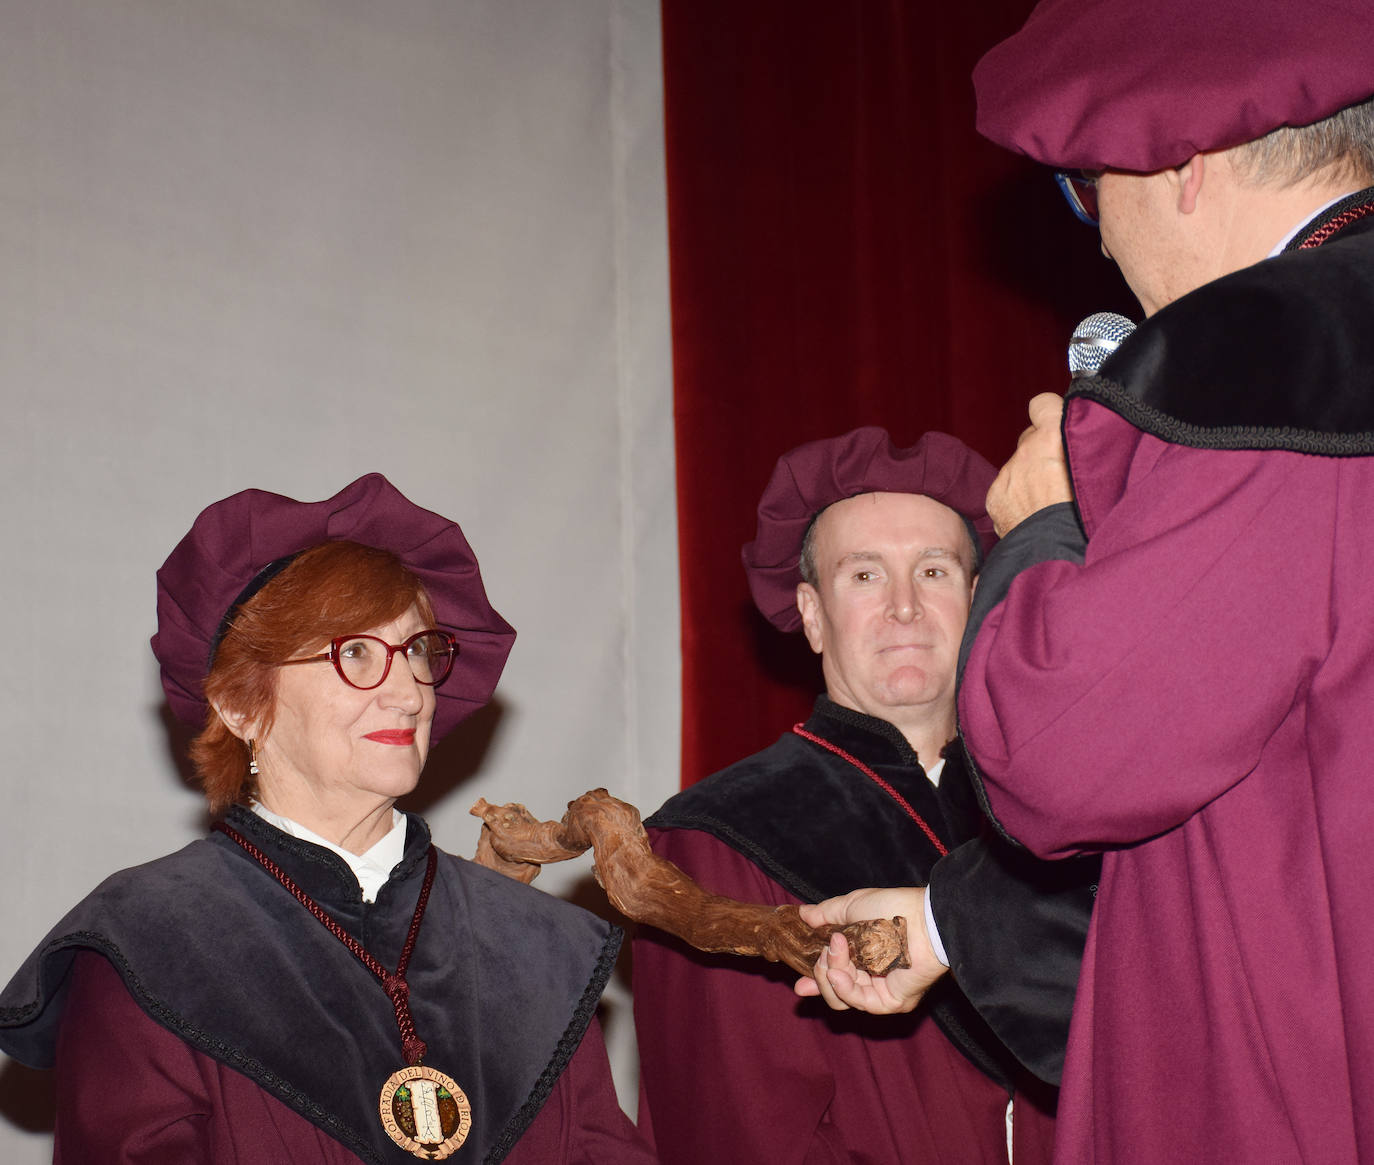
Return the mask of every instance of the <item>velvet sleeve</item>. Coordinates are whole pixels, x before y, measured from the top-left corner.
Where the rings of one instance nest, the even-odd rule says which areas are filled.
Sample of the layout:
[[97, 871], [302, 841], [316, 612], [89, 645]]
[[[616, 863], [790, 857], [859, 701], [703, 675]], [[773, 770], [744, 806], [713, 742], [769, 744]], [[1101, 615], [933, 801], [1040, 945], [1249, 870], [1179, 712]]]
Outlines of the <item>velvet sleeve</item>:
[[1140, 433], [1102, 407], [1078, 402], [1068, 428], [1072, 463], [1094, 449], [1110, 450], [1124, 465], [1120, 495], [1111, 499], [1081, 476], [1092, 472], [1090, 459], [1075, 468], [1075, 488], [1089, 537], [1084, 563], [1042, 561], [1017, 574], [1002, 601], [985, 616], [971, 649], [959, 696], [961, 732], [978, 769], [991, 814], [1003, 829], [1044, 857], [1130, 844], [1171, 829], [1245, 777], [1313, 674], [1330, 639], [1332, 531], [1313, 527], [1311, 515], [1336, 510], [1339, 469], [1328, 459], [1278, 452], [1212, 452], [1168, 444]]
[[1085, 542], [1073, 503], [1060, 503], [1045, 508], [1031, 515], [999, 540], [979, 574], [959, 655], [958, 676], [961, 681], [970, 649], [979, 628], [989, 612], [1002, 602], [1017, 574], [1040, 562], [1058, 560], [1079, 564], [1083, 563]]
[[1061, 1079], [1073, 1005], [1101, 862], [1094, 854], [1045, 863], [989, 832], [956, 848], [933, 866], [929, 885], [930, 905], [957, 984], [992, 1029], [1023, 1065], [1045, 1082], [1057, 1086]]

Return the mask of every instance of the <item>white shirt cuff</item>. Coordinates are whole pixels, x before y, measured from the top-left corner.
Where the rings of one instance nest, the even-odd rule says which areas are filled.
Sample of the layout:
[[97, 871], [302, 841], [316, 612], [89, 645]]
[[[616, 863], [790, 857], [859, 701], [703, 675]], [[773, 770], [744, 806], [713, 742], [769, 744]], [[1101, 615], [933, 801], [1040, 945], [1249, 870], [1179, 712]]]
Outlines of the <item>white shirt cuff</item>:
[[924, 916], [927, 934], [934, 953], [941, 964], [947, 968], [950, 966], [949, 960], [939, 934], [931, 906], [931, 889], [927, 885], [924, 896]]

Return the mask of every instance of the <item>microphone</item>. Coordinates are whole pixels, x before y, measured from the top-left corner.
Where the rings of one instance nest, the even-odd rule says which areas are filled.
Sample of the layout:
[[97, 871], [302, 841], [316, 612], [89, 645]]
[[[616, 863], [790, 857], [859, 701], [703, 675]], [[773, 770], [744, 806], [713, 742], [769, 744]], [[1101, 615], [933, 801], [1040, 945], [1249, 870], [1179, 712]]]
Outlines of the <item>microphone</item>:
[[1068, 346], [1068, 364], [1072, 379], [1095, 375], [1100, 366], [1135, 329], [1135, 324], [1119, 313], [1101, 312], [1086, 317], [1076, 326]]

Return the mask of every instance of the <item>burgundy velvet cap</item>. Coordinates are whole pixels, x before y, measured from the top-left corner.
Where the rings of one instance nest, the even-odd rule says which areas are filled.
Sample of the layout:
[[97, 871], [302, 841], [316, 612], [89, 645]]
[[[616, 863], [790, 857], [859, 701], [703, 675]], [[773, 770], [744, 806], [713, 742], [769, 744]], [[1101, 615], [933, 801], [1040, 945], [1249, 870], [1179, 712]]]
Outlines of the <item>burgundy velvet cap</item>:
[[[433, 605], [438, 626], [454, 633], [460, 645], [451, 676], [439, 686], [431, 738], [436, 741], [491, 698], [516, 634], [487, 601], [477, 560], [458, 525], [409, 501], [379, 473], [361, 477], [329, 499], [309, 503], [251, 488], [206, 507], [157, 573], [157, 632], [151, 640], [168, 703], [179, 719], [198, 728], [204, 725], [207, 707], [202, 686], [221, 621], [248, 584], [270, 563], [325, 542], [345, 540], [393, 552], [423, 585]], [[365, 630], [345, 627], [340, 633]]]
[[1115, 169], [1149, 172], [1180, 165], [1193, 155], [1254, 140], [1281, 126], [1306, 126], [1374, 94], [1374, 10], [1367, 0], [1071, 0], [1041, 0], [1021, 30], [989, 51], [974, 69], [978, 130], [993, 141], [1060, 169]]
[[818, 513], [836, 501], [875, 491], [926, 495], [958, 512], [975, 526], [984, 553], [997, 541], [984, 501], [997, 471], [987, 460], [956, 438], [940, 432], [927, 432], [910, 448], [897, 449], [883, 428], [869, 425], [840, 436], [806, 443], [781, 456], [759, 503], [756, 539], [743, 547], [742, 556], [754, 601], [763, 615], [782, 631], [795, 631], [802, 626], [796, 603], [796, 586], [802, 581], [799, 566], [801, 546], [809, 524]]

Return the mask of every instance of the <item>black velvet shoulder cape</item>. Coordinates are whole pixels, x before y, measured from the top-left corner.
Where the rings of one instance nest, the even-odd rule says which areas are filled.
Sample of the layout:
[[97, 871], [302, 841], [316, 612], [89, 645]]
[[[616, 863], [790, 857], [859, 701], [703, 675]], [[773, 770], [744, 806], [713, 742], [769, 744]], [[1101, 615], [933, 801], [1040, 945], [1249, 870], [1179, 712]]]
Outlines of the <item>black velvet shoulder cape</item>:
[[[848, 762], [790, 731], [769, 747], [682, 791], [644, 822], [651, 829], [698, 829], [729, 845], [802, 901], [815, 901], [868, 886], [924, 885], [941, 853], [892, 797]], [[840, 706], [822, 695], [804, 728], [861, 759], [900, 793], [949, 849], [978, 833], [980, 815], [959, 758], [952, 749], [937, 790], [929, 781], [908, 742], [892, 724]], [[945, 978], [926, 998], [936, 1024], [974, 1065], [1011, 1092], [1018, 1070], [1012, 1057], [951, 979]], [[908, 920], [909, 925], [924, 926], [920, 918]]]
[[[66, 977], [76, 950], [97, 950], [119, 971], [131, 995], [149, 1016], [198, 1050], [244, 1074], [368, 1162], [414, 1161], [388, 1139], [377, 1117], [378, 1095], [389, 1074], [404, 1066], [394, 1010], [379, 981], [255, 860], [226, 836], [216, 833], [164, 858], [111, 876], [57, 925], [0, 994], [0, 1049], [35, 1068], [52, 1066]], [[428, 1046], [425, 1062], [455, 1078], [472, 1103], [473, 1128], [454, 1161], [500, 1161], [528, 1127], [583, 1037], [617, 955], [622, 932], [576, 907], [443, 852], [408, 976], [415, 1029]], [[423, 820], [410, 816], [404, 857], [373, 904], [362, 903], [358, 883], [342, 859], [328, 850], [290, 837], [247, 810], [235, 808], [227, 820], [283, 868], [388, 970], [395, 969], [421, 886], [431, 836]]]
[[1171, 443], [1206, 449], [1282, 449], [1329, 456], [1370, 456], [1374, 448], [1374, 214], [1358, 217], [1374, 203], [1374, 187], [1343, 199], [1305, 226], [1281, 254], [1206, 284], [1175, 301], [1144, 322], [1103, 365], [1097, 376], [1076, 381], [1067, 398], [1086, 397], [1114, 410], [1139, 429]]

